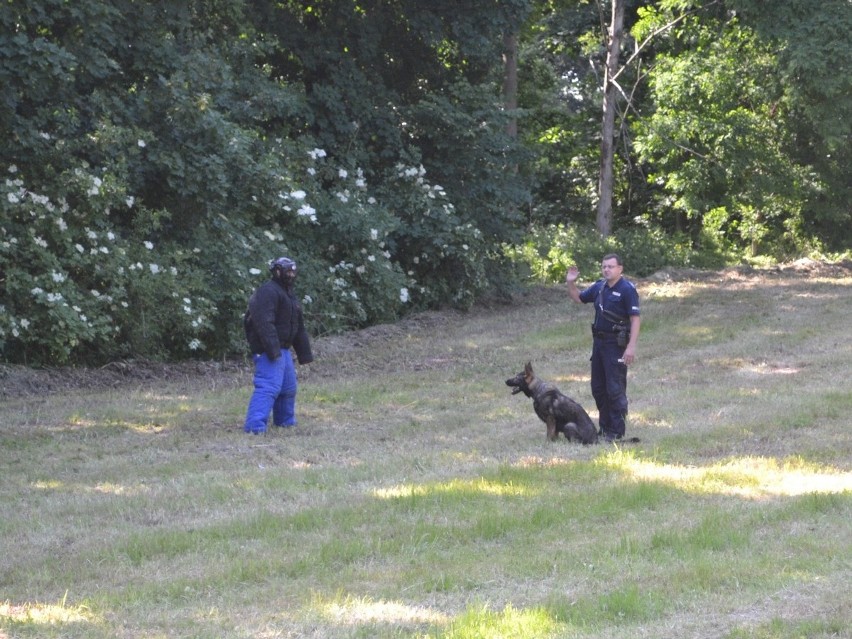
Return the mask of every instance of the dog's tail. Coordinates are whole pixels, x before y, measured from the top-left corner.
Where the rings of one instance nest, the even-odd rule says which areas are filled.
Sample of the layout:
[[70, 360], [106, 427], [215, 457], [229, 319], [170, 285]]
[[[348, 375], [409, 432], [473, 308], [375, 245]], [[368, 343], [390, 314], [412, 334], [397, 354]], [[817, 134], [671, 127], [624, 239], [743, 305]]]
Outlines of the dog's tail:
[[623, 438], [608, 440], [602, 436], [597, 440], [603, 443], [607, 442], [617, 444], [627, 444], [640, 443], [641, 439], [637, 437]]

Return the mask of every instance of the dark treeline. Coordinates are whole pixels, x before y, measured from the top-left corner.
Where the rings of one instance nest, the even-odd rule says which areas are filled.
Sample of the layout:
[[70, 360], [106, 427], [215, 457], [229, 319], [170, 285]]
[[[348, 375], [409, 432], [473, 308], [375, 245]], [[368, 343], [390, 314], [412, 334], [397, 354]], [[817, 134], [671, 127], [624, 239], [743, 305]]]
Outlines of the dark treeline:
[[300, 262], [299, 290], [314, 334], [390, 321], [412, 310], [450, 305], [466, 308], [484, 293], [510, 286], [528, 272], [550, 279], [574, 259], [590, 269], [605, 248], [621, 250], [637, 275], [668, 264], [716, 265], [733, 260], [775, 259], [848, 251], [852, 106], [847, 38], [852, 29], [852, 12], [846, 0], [623, 1], [624, 29], [611, 86], [616, 87], [611, 229], [595, 227], [601, 152], [601, 117], [611, 4], [581, 0], [316, 0], [190, 0], [178, 3], [164, 0], [10, 0], [0, 5], [0, 168], [4, 175], [0, 197], [0, 348], [4, 361], [38, 364], [88, 364], [126, 357], [223, 357], [244, 350], [240, 320], [250, 290], [265, 278], [268, 259], [286, 254]]

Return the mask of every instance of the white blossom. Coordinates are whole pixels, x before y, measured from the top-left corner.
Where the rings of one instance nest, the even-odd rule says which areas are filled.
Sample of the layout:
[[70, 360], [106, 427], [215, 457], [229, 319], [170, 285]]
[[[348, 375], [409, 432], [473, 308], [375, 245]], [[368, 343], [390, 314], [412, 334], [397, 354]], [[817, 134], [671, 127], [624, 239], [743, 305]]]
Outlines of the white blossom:
[[139, 139], [137, 142], [138, 147], [143, 148], [147, 147], [146, 146], [146, 142], [142, 139]]
[[148, 250], [153, 250], [154, 246], [152, 242], [148, 241], [144, 241], [143, 244]]
[[404, 287], [400, 289], [400, 300], [403, 304], [408, 302], [410, 298], [409, 296], [409, 292], [407, 288]]
[[305, 199], [307, 193], [303, 190], [297, 190], [291, 192], [289, 196], [296, 200], [301, 200]]
[[312, 222], [317, 222], [316, 214], [316, 210], [312, 207], [306, 203], [304, 203], [297, 212], [300, 216], [308, 217]]
[[159, 273], [160, 269], [159, 265], [152, 263], [149, 266], [150, 272], [155, 275]]

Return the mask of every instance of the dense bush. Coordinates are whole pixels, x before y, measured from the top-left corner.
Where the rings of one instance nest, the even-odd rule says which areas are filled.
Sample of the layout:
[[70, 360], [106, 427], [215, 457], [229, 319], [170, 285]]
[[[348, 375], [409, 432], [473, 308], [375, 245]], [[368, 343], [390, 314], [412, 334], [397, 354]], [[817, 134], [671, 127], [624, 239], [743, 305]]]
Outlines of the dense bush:
[[[300, 264], [299, 290], [312, 333], [332, 332], [392, 320], [413, 309], [447, 304], [468, 307], [487, 283], [491, 245], [515, 232], [505, 220], [515, 210], [501, 185], [513, 142], [506, 138], [493, 57], [481, 44], [492, 41], [496, 52], [507, 14], [489, 14], [483, 22], [472, 18], [462, 31], [465, 38], [482, 38], [476, 65], [449, 63], [447, 43], [461, 26], [441, 7], [413, 8], [408, 16], [379, 10], [361, 14], [351, 3], [329, 3], [319, 12], [295, 2], [248, 7], [243, 2], [130, 3], [121, 10], [96, 0], [41, 0], [33, 6], [6, 4], [0, 11], [0, 122], [5, 137], [0, 163], [5, 178], [0, 188], [0, 350], [3, 360], [39, 364], [92, 363], [123, 357], [219, 357], [245, 349], [240, 319], [251, 291], [268, 276], [267, 262], [287, 254]], [[354, 43], [365, 31], [392, 32], [399, 21], [417, 30], [423, 48], [408, 60], [418, 73], [377, 72], [388, 60], [370, 39]], [[434, 143], [452, 139], [435, 128], [449, 122], [464, 136], [455, 147]], [[450, 183], [434, 183], [425, 166], [439, 167]], [[451, 170], [453, 154], [466, 153], [465, 172]], [[417, 82], [430, 76], [431, 91], [423, 92]]]
[[606, 254], [612, 252], [619, 254], [625, 264], [625, 272], [638, 277], [647, 276], [667, 266], [679, 266], [697, 268], [719, 267], [726, 263], [725, 257], [710, 246], [699, 252], [692, 248], [690, 238], [668, 235], [657, 229], [638, 226], [619, 230], [607, 238], [602, 238], [592, 226], [562, 225], [554, 225], [541, 228], [533, 228], [521, 244], [505, 247], [505, 253], [512, 262], [528, 270], [531, 279], [544, 284], [564, 281], [568, 266], [577, 265], [586, 278], [599, 277], [601, 259]]
[[[0, 245], [0, 262], [6, 287], [0, 325], [0, 338], [6, 359], [37, 363], [97, 362], [119, 357], [188, 357], [237, 352], [244, 347], [239, 320], [252, 289], [268, 277], [266, 262], [279, 255], [292, 255], [300, 264], [299, 290], [313, 333], [330, 332], [395, 319], [407, 309], [445, 302], [468, 306], [484, 282], [481, 233], [470, 223], [462, 223], [442, 187], [428, 183], [423, 167], [396, 167], [395, 178], [386, 180], [384, 202], [372, 195], [361, 171], [330, 167], [324, 150], [312, 148], [304, 153], [305, 160], [290, 163], [303, 176], [298, 189], [277, 193], [281, 203], [273, 213], [265, 208], [263, 224], [250, 224], [239, 218], [219, 215], [201, 221], [192, 231], [192, 249], [173, 241], [161, 241], [163, 228], [173, 222], [167, 212], [142, 209], [119, 180], [78, 169], [65, 178], [69, 190], [58, 202], [29, 189], [25, 179], [13, 165], [0, 191], [4, 223]], [[136, 208], [133, 226], [121, 225], [114, 212]]]

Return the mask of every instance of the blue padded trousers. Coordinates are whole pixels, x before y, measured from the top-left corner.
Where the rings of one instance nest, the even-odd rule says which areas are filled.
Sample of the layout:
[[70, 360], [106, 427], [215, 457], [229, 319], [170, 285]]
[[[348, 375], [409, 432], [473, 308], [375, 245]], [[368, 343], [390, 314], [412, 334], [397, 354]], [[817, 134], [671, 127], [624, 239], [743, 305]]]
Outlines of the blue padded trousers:
[[244, 428], [245, 432], [257, 434], [265, 432], [270, 412], [273, 417], [273, 424], [277, 426], [292, 426], [296, 425], [295, 412], [295, 402], [297, 390], [297, 378], [290, 349], [282, 349], [279, 357], [272, 362], [266, 354], [253, 354], [255, 367], [254, 380], [254, 391], [249, 403]]

